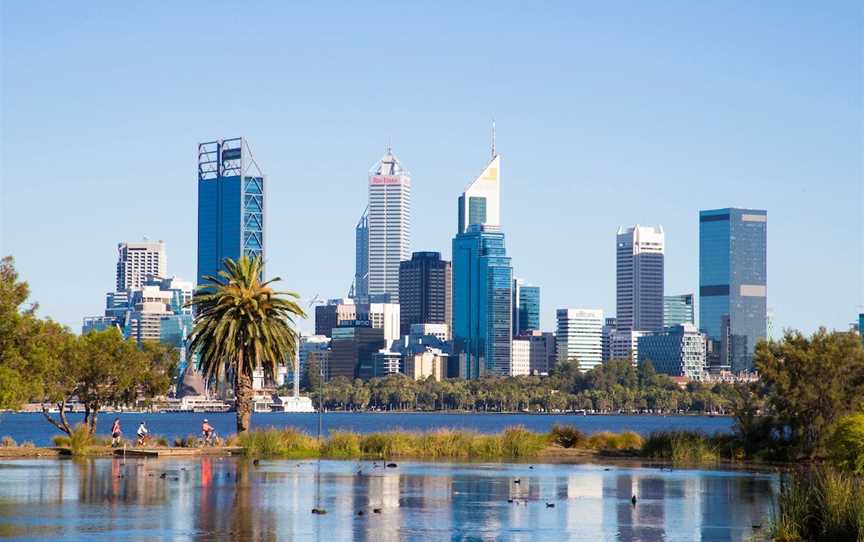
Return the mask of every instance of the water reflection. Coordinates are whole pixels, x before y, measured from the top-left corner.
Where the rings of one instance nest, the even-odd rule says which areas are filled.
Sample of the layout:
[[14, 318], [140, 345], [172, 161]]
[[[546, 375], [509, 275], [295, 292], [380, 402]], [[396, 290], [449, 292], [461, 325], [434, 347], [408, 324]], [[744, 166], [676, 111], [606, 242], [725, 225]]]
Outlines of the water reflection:
[[[765, 522], [778, 490], [775, 476], [746, 473], [564, 465], [526, 465], [401, 463], [397, 469], [369, 463], [326, 461], [320, 463], [320, 495], [316, 478], [316, 461], [262, 461], [257, 465], [241, 458], [202, 458], [198, 459], [121, 459], [0, 461], [0, 538], [136, 540], [163, 538], [178, 540], [352, 540], [371, 541], [472, 539], [549, 540], [745, 540], [752, 536], [752, 526]], [[310, 514], [319, 501], [329, 512], [322, 517]]]

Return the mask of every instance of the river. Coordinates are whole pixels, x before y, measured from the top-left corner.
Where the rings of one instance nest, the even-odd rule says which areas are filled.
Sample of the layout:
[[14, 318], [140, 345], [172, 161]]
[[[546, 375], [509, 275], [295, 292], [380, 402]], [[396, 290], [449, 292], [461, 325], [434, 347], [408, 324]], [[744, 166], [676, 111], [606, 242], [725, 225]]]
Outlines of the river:
[[[532, 431], [547, 433], [555, 423], [573, 425], [587, 433], [605, 430], [616, 432], [631, 430], [646, 436], [654, 431], [683, 429], [704, 431], [709, 434], [732, 431], [732, 419], [727, 417], [628, 415], [597, 415], [591, 416], [575, 415], [460, 413], [355, 413], [329, 412], [322, 415], [324, 432], [336, 429], [365, 433], [395, 429], [426, 430], [444, 427], [469, 429], [484, 433], [500, 432], [508, 426], [521, 425]], [[234, 413], [203, 414], [193, 413], [156, 413], [152, 414], [126, 413], [118, 415], [126, 438], [134, 438], [135, 429], [141, 421], [145, 421], [152, 434], [166, 437], [172, 442], [174, 438], [200, 434], [200, 424], [206, 417], [222, 436], [233, 434], [236, 430]], [[10, 436], [20, 443], [29, 441], [39, 446], [50, 445], [52, 436], [60, 433], [38, 413], [1, 413], [0, 418], [0, 436]], [[311, 434], [317, 434], [318, 415], [314, 413], [255, 413], [252, 419], [252, 427], [297, 427]], [[97, 434], [108, 434], [115, 414], [103, 413], [98, 418]], [[70, 414], [68, 419], [75, 424], [84, 417], [79, 414]]]

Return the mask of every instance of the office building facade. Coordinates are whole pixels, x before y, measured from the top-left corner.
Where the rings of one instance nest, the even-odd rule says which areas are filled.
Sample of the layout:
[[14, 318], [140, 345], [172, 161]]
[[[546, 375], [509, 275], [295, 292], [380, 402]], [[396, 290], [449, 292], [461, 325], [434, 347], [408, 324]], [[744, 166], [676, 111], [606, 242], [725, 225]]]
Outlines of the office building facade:
[[410, 260], [402, 261], [399, 268], [399, 290], [401, 329], [401, 335], [408, 335], [413, 324], [444, 324], [448, 326], [452, 325], [452, 267], [449, 261], [442, 260], [439, 252], [414, 252]]
[[580, 370], [584, 372], [602, 364], [602, 328], [604, 324], [603, 311], [596, 309], [576, 309], [558, 309], [556, 313], [557, 321], [556, 345], [557, 349], [558, 363], [577, 362]]
[[198, 146], [198, 284], [205, 284], [204, 276], [217, 276], [219, 271], [223, 269], [226, 257], [236, 260], [242, 255], [265, 258], [265, 177], [258, 166], [245, 139], [235, 138], [204, 143]]
[[517, 337], [512, 339], [511, 354], [511, 360], [509, 376], [526, 376], [530, 374], [530, 367], [531, 341], [526, 337]]
[[540, 326], [540, 288], [526, 283], [523, 279], [515, 278], [513, 284], [513, 333], [514, 337], [532, 330], [539, 330]]
[[370, 170], [368, 178], [368, 292], [371, 301], [382, 302], [399, 303], [399, 266], [401, 261], [410, 259], [410, 211], [411, 177], [388, 147], [386, 154]]
[[711, 362], [720, 367], [730, 367], [733, 372], [752, 371], [755, 344], [767, 336], [767, 210], [726, 208], [700, 211], [699, 294], [700, 304], [699, 328], [710, 340], [719, 342], [720, 359], [715, 359]]
[[664, 328], [684, 324], [695, 324], [694, 298], [694, 294], [680, 294], [682, 295], [664, 296], [663, 301], [663, 314]]
[[385, 347], [384, 333], [382, 328], [362, 327], [341, 327], [333, 329], [328, 364], [328, 379], [343, 377], [352, 380], [362, 374], [368, 378], [373, 373], [372, 366], [372, 356]]
[[453, 336], [459, 359], [460, 375], [467, 378], [476, 378], [485, 374], [509, 375], [510, 371], [512, 339], [512, 267], [510, 258], [506, 255], [504, 235], [500, 227], [500, 157], [495, 153], [493, 144], [493, 156], [484, 170], [465, 190], [459, 199], [457, 234], [453, 240]]
[[602, 361], [607, 361], [612, 358], [611, 353], [611, 345], [612, 335], [616, 330], [616, 325], [617, 319], [614, 317], [606, 317], [604, 323], [602, 330]]
[[611, 334], [610, 341], [610, 359], [627, 359], [631, 361], [634, 367], [638, 366], [639, 359], [638, 342], [639, 338], [651, 332], [628, 330], [616, 330]]
[[153, 241], [145, 240], [138, 242], [123, 242], [118, 244], [118, 259], [116, 267], [116, 291], [126, 291], [141, 288], [145, 280], [151, 276], [163, 277], [167, 275], [167, 255], [164, 241]]
[[647, 334], [638, 338], [638, 357], [642, 362], [650, 361], [658, 373], [676, 377], [685, 377], [692, 380], [702, 380], [705, 374], [706, 366], [706, 337], [691, 323], [686, 323], [671, 326], [664, 332]]
[[368, 290], [369, 274], [369, 238], [368, 215], [368, 206], [355, 227], [355, 273], [353, 287], [353, 297], [361, 302], [368, 301], [369, 289]]
[[644, 226], [620, 227], [616, 237], [616, 317], [618, 330], [663, 331], [664, 267], [665, 239], [662, 227]]

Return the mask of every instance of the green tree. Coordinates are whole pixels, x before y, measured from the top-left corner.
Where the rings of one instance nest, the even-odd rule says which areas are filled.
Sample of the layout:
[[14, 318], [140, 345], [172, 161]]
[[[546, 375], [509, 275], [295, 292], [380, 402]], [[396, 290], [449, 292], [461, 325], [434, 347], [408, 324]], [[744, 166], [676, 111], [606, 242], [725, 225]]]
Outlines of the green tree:
[[789, 447], [793, 454], [812, 458], [823, 450], [824, 442], [835, 422], [844, 415], [864, 409], [864, 347], [856, 333], [844, 332], [828, 332], [822, 327], [809, 338], [796, 331], [788, 331], [782, 340], [758, 343], [755, 354], [755, 362], [761, 378], [766, 414], [773, 425], [775, 434]]
[[278, 277], [262, 283], [262, 262], [260, 257], [250, 258], [244, 254], [238, 261], [226, 259], [218, 277], [204, 276], [205, 283], [199, 287], [190, 303], [196, 310], [197, 314], [191, 337], [189, 351], [198, 352], [205, 381], [212, 384], [220, 380], [231, 381], [236, 399], [236, 421], [238, 434], [249, 430], [253, 406], [252, 373], [257, 368], [262, 368], [266, 379], [275, 380], [279, 365], [287, 358], [296, 365], [295, 355], [297, 343], [294, 321], [295, 317], [306, 317], [296, 301], [299, 297], [295, 292], [275, 292], [270, 285], [280, 280]]

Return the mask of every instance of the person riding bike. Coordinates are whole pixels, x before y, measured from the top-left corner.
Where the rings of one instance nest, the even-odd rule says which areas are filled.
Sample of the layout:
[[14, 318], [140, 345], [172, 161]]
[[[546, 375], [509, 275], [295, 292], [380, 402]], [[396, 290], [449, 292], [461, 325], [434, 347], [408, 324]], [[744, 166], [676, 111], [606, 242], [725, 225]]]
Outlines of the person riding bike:
[[149, 437], [149, 431], [144, 421], [142, 421], [139, 426], [137, 430], [137, 443], [139, 446], [144, 444]]
[[201, 427], [202, 435], [203, 440], [205, 444], [212, 444], [215, 436], [215, 428], [211, 425], [209, 423], [207, 419], [204, 419]]
[[113, 422], [111, 432], [112, 436], [111, 447], [119, 446], [122, 442], [122, 434], [120, 422], [119, 418], [115, 418]]

